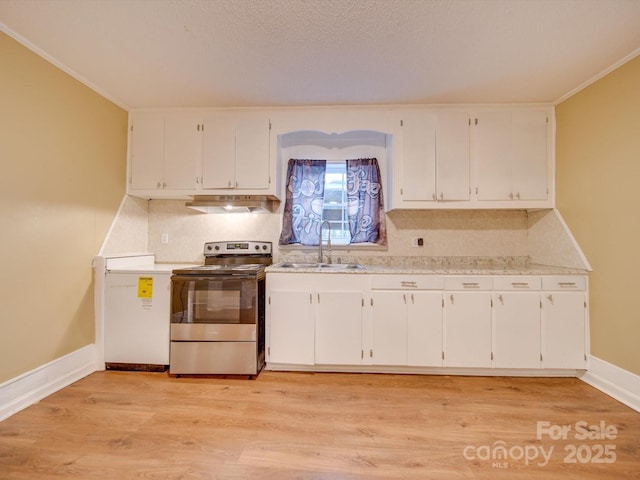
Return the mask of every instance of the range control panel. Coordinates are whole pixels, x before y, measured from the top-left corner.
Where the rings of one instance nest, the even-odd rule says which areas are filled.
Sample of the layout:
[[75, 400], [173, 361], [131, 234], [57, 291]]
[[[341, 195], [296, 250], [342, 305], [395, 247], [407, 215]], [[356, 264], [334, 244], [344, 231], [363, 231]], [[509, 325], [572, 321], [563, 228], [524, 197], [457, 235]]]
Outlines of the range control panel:
[[250, 241], [242, 241], [238, 242], [234, 241], [226, 241], [224, 242], [209, 242], [205, 243], [204, 252], [204, 256], [218, 255], [222, 254], [241, 255], [270, 254], [272, 253], [272, 242]]

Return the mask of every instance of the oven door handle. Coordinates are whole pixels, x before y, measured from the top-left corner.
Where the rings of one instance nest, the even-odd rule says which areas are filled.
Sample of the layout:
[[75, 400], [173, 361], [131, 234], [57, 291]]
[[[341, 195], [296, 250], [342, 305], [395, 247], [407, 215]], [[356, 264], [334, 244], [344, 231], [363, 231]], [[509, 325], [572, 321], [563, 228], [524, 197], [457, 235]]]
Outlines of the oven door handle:
[[257, 275], [244, 273], [242, 274], [226, 274], [204, 275], [194, 275], [174, 274], [170, 277], [172, 281], [209, 281], [213, 280], [248, 279], [255, 279]]

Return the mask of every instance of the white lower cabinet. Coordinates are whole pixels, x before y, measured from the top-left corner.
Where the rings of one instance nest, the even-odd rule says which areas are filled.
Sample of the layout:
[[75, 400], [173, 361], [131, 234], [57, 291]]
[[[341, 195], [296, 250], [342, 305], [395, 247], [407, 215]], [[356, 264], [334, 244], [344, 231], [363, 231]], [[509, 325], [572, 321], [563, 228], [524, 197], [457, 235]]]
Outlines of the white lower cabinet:
[[300, 273], [269, 273], [267, 279], [267, 310], [266, 314], [267, 332], [267, 362], [286, 364], [312, 365], [316, 364], [339, 365], [361, 365], [363, 356], [362, 343], [362, 324], [363, 296], [366, 280], [364, 275], [317, 274]]
[[443, 300], [441, 292], [423, 291], [416, 291], [409, 295], [407, 324], [408, 338], [407, 349], [408, 366], [442, 366], [442, 320]]
[[311, 282], [306, 274], [269, 274], [267, 285], [266, 330], [267, 362], [289, 364], [311, 365], [315, 364], [314, 351], [315, 326], [314, 309], [312, 302]]
[[493, 368], [540, 368], [540, 356], [541, 341], [540, 332], [540, 292], [534, 292], [522, 293], [512, 292], [493, 293], [493, 301], [492, 350]]
[[369, 349], [370, 363], [377, 365], [442, 366], [442, 276], [378, 275], [372, 277], [371, 305], [372, 309], [371, 328], [371, 348]]
[[269, 273], [267, 279], [267, 361], [274, 364], [366, 366], [373, 367], [437, 367], [534, 370], [547, 369], [585, 369], [587, 347], [587, 285], [585, 276], [456, 276], [377, 274], [323, 274]]
[[492, 316], [491, 297], [492, 279], [488, 277], [477, 277], [458, 276], [445, 278], [444, 306], [443, 311], [443, 365], [453, 367], [491, 367], [491, 320]]
[[[362, 347], [362, 328], [363, 290], [357, 288], [357, 282], [353, 283], [353, 278], [342, 278], [334, 279], [334, 274], [329, 277], [324, 276], [316, 287], [315, 324], [315, 364], [358, 365], [362, 363], [363, 352]], [[332, 282], [325, 282], [331, 278]]]
[[542, 367], [547, 368], [553, 368], [584, 369], [586, 364], [586, 330], [587, 308], [586, 277], [548, 277], [543, 280], [541, 341], [542, 349]]
[[450, 367], [491, 367], [491, 292], [452, 292], [445, 292], [443, 320], [443, 347], [444, 354], [443, 365]]
[[496, 277], [494, 280], [492, 338], [492, 356], [494, 368], [540, 368], [541, 337], [540, 333], [541, 313], [540, 289], [541, 285], [540, 277]]
[[407, 308], [407, 293], [396, 291], [372, 291], [372, 300], [371, 345], [368, 351], [370, 363], [377, 365], [408, 365], [408, 331]]

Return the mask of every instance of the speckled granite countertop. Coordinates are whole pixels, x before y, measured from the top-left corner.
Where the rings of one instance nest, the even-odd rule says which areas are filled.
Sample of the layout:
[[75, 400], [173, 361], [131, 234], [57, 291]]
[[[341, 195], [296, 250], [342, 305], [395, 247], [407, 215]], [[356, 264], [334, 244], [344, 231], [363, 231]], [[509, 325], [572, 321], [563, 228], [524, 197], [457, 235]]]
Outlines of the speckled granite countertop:
[[306, 257], [289, 257], [283, 262], [277, 263], [267, 268], [267, 272], [312, 273], [371, 274], [408, 274], [449, 275], [581, 275], [588, 274], [587, 270], [580, 269], [533, 264], [529, 262], [527, 257], [378, 257], [341, 258], [341, 263], [357, 263], [362, 265], [363, 269], [335, 268], [321, 268], [317, 266], [305, 266], [294, 268], [282, 266], [287, 263], [312, 264], [316, 262]]

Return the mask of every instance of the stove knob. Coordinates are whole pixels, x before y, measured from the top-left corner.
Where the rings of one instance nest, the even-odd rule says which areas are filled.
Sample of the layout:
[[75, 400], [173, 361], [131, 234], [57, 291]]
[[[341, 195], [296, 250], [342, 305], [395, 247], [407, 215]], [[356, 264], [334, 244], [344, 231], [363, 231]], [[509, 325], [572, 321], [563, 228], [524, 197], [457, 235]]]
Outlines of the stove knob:
[[260, 246], [259, 248], [259, 245], [255, 245], [254, 249], [255, 247], [255, 250], [259, 250]]
[[220, 246], [218, 245], [217, 245], [214, 247], [216, 251], [220, 250]]
[[267, 250], [267, 245], [263, 245], [262, 248], [263, 250]]
[[206, 248], [206, 249], [210, 251], [211, 249], [212, 251], [212, 247], [211, 245], [207, 245]]

